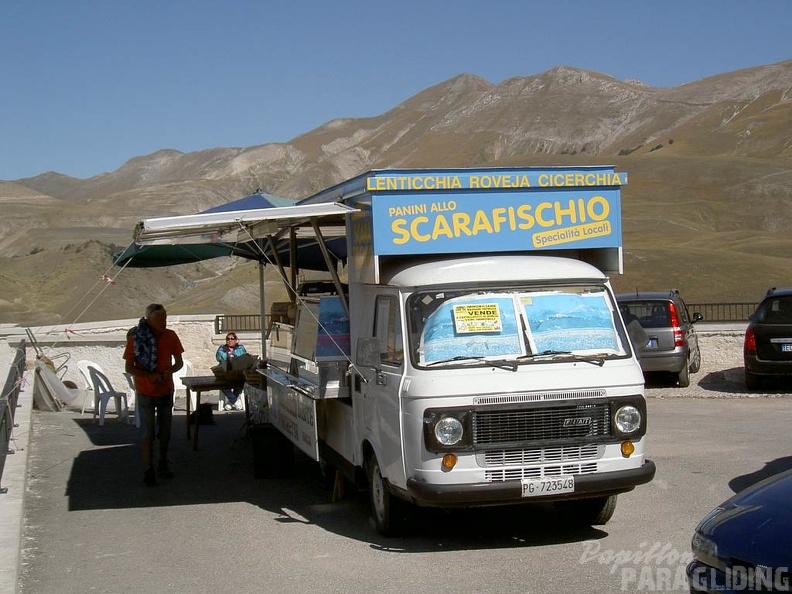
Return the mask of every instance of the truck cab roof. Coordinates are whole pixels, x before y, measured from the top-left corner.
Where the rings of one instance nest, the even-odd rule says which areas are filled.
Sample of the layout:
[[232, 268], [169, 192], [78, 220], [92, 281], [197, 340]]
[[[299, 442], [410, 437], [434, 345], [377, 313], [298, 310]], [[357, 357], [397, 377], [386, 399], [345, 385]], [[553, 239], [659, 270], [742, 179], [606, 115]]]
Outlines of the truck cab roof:
[[415, 263], [406, 262], [383, 275], [384, 284], [395, 286], [432, 286], [456, 284], [463, 281], [467, 283], [486, 282], [504, 282], [513, 281], [518, 278], [527, 281], [593, 279], [603, 280], [607, 277], [594, 266], [584, 262], [567, 258], [548, 256], [540, 256], [506, 255], [502, 254], [497, 256], [484, 256], [456, 257], [439, 260], [435, 257], [431, 262]]

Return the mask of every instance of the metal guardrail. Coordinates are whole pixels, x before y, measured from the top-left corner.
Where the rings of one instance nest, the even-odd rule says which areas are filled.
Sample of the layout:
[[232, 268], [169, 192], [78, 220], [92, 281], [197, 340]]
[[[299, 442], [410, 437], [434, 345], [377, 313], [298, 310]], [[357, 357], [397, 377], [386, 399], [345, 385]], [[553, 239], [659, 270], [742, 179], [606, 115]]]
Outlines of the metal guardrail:
[[[691, 314], [695, 312], [701, 313], [707, 322], [714, 322], [747, 321], [757, 308], [759, 302], [730, 302], [728, 303], [688, 303], [688, 309]], [[238, 332], [245, 331], [261, 331], [260, 314], [246, 314], [230, 315], [216, 315], [214, 324], [215, 334], [224, 334], [230, 331]], [[266, 327], [269, 328], [272, 315], [267, 314], [266, 319]]]
[[[236, 315], [216, 315], [214, 323], [214, 330], [215, 334], [225, 334], [229, 332], [261, 331], [261, 318], [260, 314], [238, 314]], [[267, 314], [264, 321], [268, 329], [271, 316]]]
[[2, 487], [2, 477], [7, 455], [15, 453], [10, 449], [10, 445], [14, 424], [14, 418], [19, 396], [26, 360], [26, 342], [22, 340], [20, 346], [16, 348], [14, 358], [7, 375], [0, 397], [0, 493], [4, 493], [8, 490]]
[[702, 314], [705, 322], [731, 322], [748, 321], [750, 317], [755, 311], [759, 302], [733, 302], [729, 303], [687, 303], [688, 310], [691, 315], [696, 311]]

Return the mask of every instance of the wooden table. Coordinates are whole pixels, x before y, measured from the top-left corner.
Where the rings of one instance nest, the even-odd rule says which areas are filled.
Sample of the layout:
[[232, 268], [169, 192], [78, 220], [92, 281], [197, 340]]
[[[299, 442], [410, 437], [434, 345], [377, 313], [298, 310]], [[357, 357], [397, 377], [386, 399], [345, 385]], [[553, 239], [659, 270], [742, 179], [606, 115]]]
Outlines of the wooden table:
[[197, 450], [198, 437], [200, 424], [199, 421], [199, 413], [201, 402], [201, 396], [202, 392], [226, 389], [238, 389], [244, 387], [244, 380], [232, 381], [217, 378], [214, 376], [188, 376], [180, 378], [186, 389], [186, 423], [187, 439], [191, 438], [190, 416], [191, 408], [191, 391], [195, 392], [196, 396], [195, 421], [195, 430], [192, 435], [193, 443], [193, 449]]

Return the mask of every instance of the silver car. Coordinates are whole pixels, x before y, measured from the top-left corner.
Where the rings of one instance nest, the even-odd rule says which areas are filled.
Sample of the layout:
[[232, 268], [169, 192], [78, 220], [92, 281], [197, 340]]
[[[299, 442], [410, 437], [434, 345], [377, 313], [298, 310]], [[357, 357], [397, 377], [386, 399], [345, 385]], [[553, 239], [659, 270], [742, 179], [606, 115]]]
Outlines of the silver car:
[[660, 372], [673, 374], [680, 387], [687, 387], [690, 383], [690, 374], [698, 372], [701, 364], [701, 354], [694, 324], [704, 319], [701, 313], [696, 312], [691, 316], [685, 303], [675, 288], [667, 292], [640, 292], [616, 295], [625, 324], [629, 327], [637, 322], [647, 337], [644, 345], [637, 345], [642, 369], [646, 374]]

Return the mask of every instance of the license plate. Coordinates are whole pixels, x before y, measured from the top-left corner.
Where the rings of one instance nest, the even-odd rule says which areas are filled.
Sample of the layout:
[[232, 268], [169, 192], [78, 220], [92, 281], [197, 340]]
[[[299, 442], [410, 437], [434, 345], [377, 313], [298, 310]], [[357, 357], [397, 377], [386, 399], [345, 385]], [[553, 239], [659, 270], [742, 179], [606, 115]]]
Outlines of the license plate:
[[647, 348], [657, 348], [658, 346], [658, 339], [655, 337], [650, 337], [648, 340], [647, 344]]
[[531, 497], [569, 493], [574, 492], [575, 482], [574, 476], [561, 476], [559, 477], [540, 479], [524, 479], [521, 481], [522, 485], [522, 497]]
[[786, 344], [788, 343], [783, 343], [785, 344], [781, 344], [781, 351], [784, 352], [792, 352], [792, 343]]

